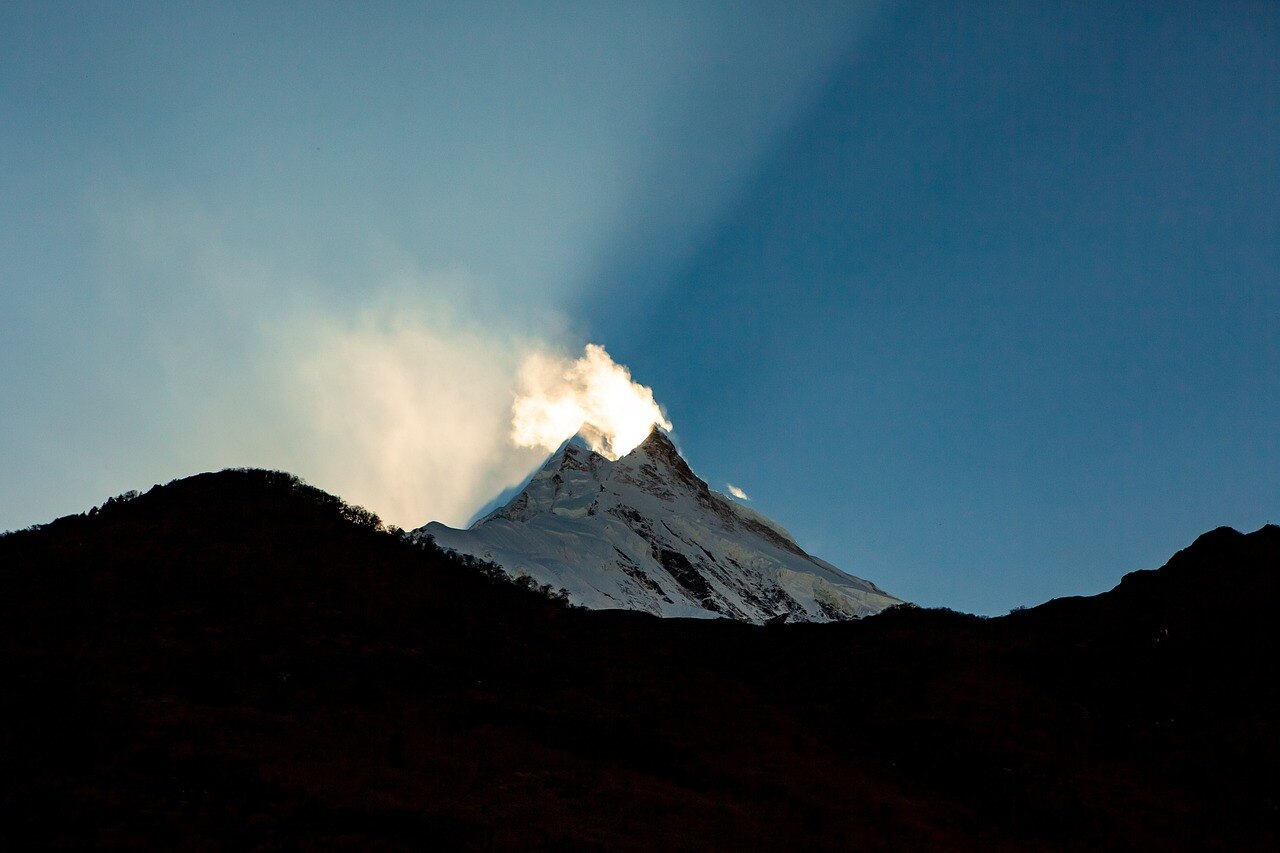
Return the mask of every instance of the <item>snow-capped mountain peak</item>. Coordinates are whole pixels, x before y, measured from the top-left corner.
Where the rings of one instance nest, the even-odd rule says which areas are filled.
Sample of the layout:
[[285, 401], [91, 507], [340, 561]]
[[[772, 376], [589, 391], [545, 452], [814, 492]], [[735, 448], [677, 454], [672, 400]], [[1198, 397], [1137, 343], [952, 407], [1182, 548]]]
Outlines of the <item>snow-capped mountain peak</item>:
[[567, 517], [581, 517], [599, 492], [599, 487], [615, 463], [592, 450], [579, 434], [564, 442], [547, 460], [522, 491], [506, 505], [495, 510], [472, 525], [471, 530], [478, 530], [497, 518], [523, 523], [534, 516], [545, 512]]
[[795, 620], [822, 621], [860, 617], [900, 602], [871, 583], [849, 575], [806, 553], [785, 530], [760, 514], [712, 490], [694, 473], [662, 428], [654, 427], [646, 440], [616, 461], [591, 450], [588, 441], [578, 435], [561, 444], [515, 498], [463, 531], [432, 522], [414, 533], [431, 536], [442, 546], [495, 562], [514, 576], [528, 575], [540, 584], [567, 591], [571, 601], [588, 607], [638, 609], [666, 616], [723, 616], [760, 622], [784, 616]]

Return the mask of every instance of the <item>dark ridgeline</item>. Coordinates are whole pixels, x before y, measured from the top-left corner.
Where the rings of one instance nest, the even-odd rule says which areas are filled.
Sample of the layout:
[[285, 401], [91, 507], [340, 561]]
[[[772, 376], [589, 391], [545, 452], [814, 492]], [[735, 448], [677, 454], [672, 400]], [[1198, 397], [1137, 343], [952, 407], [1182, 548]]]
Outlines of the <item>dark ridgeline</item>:
[[381, 529], [375, 517], [280, 473], [236, 471], [201, 475], [0, 540], [0, 847], [119, 845], [162, 847], [326, 846], [579, 848], [1118, 847], [1280, 847], [1280, 681], [1277, 676], [1280, 528], [1207, 533], [1159, 571], [1129, 574], [1115, 590], [1092, 598], [1061, 600], [995, 620], [905, 607], [854, 623], [753, 626], [725, 621], [663, 621], [637, 613], [576, 611]]

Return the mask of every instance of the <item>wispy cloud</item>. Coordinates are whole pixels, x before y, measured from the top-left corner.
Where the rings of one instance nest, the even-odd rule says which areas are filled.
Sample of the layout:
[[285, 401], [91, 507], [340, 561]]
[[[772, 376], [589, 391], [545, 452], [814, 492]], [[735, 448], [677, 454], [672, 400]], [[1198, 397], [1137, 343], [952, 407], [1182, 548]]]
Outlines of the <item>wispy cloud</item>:
[[[498, 316], [477, 317], [460, 295], [482, 284], [389, 263], [360, 284], [358, 300], [344, 293], [343, 282], [285, 272], [232, 237], [205, 208], [127, 195], [112, 195], [101, 211], [104, 260], [98, 308], [112, 329], [113, 355], [97, 368], [105, 382], [131, 391], [111, 399], [101, 418], [123, 426], [130, 440], [118, 447], [85, 448], [116, 491], [204, 470], [243, 465], [285, 468], [406, 528], [434, 520], [461, 525], [478, 505], [523, 477], [540, 458], [537, 450], [518, 447], [510, 440], [511, 412], [521, 364], [534, 356], [562, 352], [561, 324], [553, 313], [511, 312], [527, 324], [522, 329]], [[153, 379], [142, 389], [121, 375], [126, 369]], [[96, 433], [88, 437], [96, 444], [109, 440]]]
[[726, 486], [730, 494], [734, 497], [741, 500], [751, 500], [745, 491], [739, 487], [731, 483], [726, 483]]
[[447, 313], [395, 306], [388, 302], [366, 310], [354, 318], [308, 317], [286, 321], [285, 350], [275, 368], [281, 389], [288, 389], [284, 411], [298, 440], [294, 464], [304, 475], [408, 528], [436, 519], [459, 526], [479, 504], [524, 476], [540, 454], [517, 447], [509, 440], [511, 402], [518, 365], [537, 343], [515, 341], [455, 322]]

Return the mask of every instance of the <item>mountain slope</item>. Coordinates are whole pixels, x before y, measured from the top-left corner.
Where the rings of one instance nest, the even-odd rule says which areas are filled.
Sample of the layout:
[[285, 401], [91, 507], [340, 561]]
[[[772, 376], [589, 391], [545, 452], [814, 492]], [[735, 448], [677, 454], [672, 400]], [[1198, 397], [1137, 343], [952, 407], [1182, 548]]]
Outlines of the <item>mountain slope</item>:
[[1280, 605], [1280, 529], [1205, 534], [1163, 569], [1130, 575], [1110, 594], [1063, 600], [995, 620], [906, 607], [845, 624], [753, 626], [730, 620], [660, 620], [637, 612], [568, 610], [377, 529], [368, 516], [285, 475], [231, 470], [192, 478], [0, 541], [0, 848], [596, 849], [1000, 849], [1171, 848], [1276, 849], [1280, 839], [1280, 701], [1274, 614]]
[[1158, 571], [1134, 573], [1108, 594], [1059, 601], [996, 619], [905, 607], [850, 623], [755, 626], [729, 620], [658, 619], [635, 612], [569, 610], [377, 529], [369, 517], [285, 475], [251, 471], [201, 475], [0, 541], [0, 847], [463, 849], [1276, 849], [1280, 844], [1280, 637], [1272, 626], [1280, 601], [1280, 528], [1208, 533]]
[[722, 616], [757, 622], [783, 617], [796, 621], [829, 621], [862, 617], [901, 602], [872, 583], [847, 574], [805, 552], [786, 531], [764, 517], [709, 489], [692, 471], [667, 436], [656, 427], [642, 444], [615, 462], [593, 452], [577, 437], [564, 444], [518, 495], [467, 530], [455, 530], [435, 521], [413, 532], [415, 536], [430, 537], [442, 547], [495, 562], [515, 576], [530, 576], [536, 584], [565, 590], [571, 602], [595, 609], [630, 608], [665, 616], [709, 617]]

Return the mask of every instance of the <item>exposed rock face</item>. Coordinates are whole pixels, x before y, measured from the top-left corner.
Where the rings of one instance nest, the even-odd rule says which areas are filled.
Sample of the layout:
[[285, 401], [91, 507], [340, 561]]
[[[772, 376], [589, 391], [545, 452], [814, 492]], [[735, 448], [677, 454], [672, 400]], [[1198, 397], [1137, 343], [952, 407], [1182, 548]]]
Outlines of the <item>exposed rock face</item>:
[[496, 562], [514, 576], [527, 575], [540, 584], [566, 590], [572, 602], [591, 608], [627, 608], [668, 616], [726, 617], [761, 622], [782, 617], [798, 621], [828, 621], [863, 617], [900, 601], [872, 583], [849, 575], [806, 553], [779, 525], [711, 490], [690, 468], [665, 433], [656, 427], [643, 443], [615, 462], [591, 451], [581, 439], [572, 439], [554, 453], [521, 493], [467, 530], [456, 530], [434, 522], [414, 531], [417, 536], [432, 536], [441, 546]]

